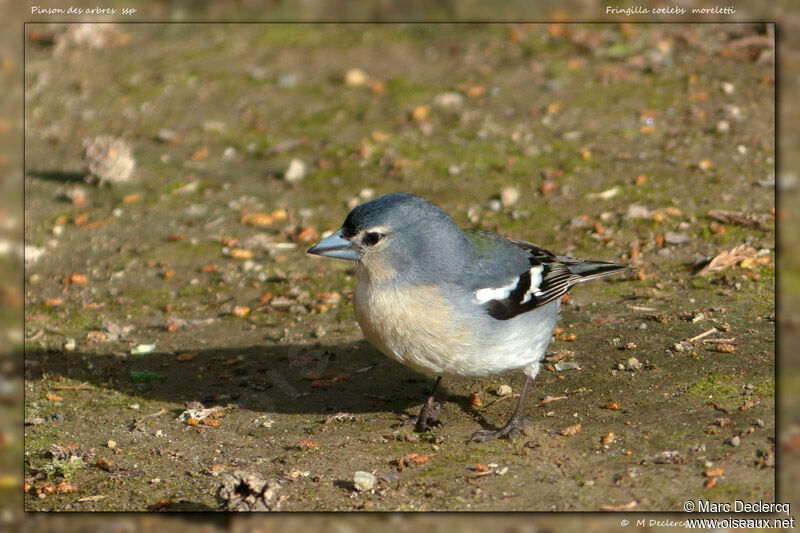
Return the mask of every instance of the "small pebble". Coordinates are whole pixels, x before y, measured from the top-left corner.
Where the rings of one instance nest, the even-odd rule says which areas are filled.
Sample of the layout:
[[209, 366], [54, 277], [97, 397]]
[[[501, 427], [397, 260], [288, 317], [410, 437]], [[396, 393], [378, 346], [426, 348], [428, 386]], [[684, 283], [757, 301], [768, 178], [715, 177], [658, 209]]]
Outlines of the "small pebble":
[[344, 78], [344, 81], [347, 86], [352, 87], [363, 86], [367, 82], [368, 78], [367, 74], [362, 69], [354, 68], [347, 71]]
[[500, 195], [501, 201], [503, 206], [508, 207], [516, 204], [519, 200], [521, 196], [520, 192], [517, 188], [509, 186], [502, 189]]
[[725, 120], [720, 120], [716, 125], [716, 131], [719, 133], [726, 133], [730, 131], [730, 124], [729, 122]]
[[83, 140], [84, 150], [84, 164], [88, 172], [85, 180], [90, 183], [96, 183], [101, 185], [106, 183], [111, 184], [129, 181], [133, 176], [136, 165], [131, 148], [124, 140], [107, 135], [102, 135], [92, 138]]
[[578, 369], [580, 365], [576, 362], [572, 361], [566, 362], [560, 362], [555, 365], [555, 370], [560, 371]]
[[496, 390], [496, 394], [501, 397], [506, 396], [512, 394], [512, 388], [508, 385], [504, 384], [499, 386], [498, 386]]
[[738, 447], [741, 443], [741, 438], [738, 436], [734, 436], [730, 438], [729, 443], [730, 445], [734, 447]]
[[372, 490], [377, 482], [376, 478], [373, 474], [366, 472], [360, 471], [354, 472], [354, 483], [355, 489], [361, 492], [368, 491]]
[[67, 352], [71, 352], [75, 351], [76, 347], [76, 342], [75, 340], [70, 338], [65, 341], [63, 345], [63, 349]]
[[164, 128], [160, 130], [157, 135], [157, 140], [163, 143], [176, 144], [180, 144], [181, 140], [180, 134], [176, 131], [169, 129]]
[[301, 160], [296, 158], [291, 160], [287, 169], [284, 175], [284, 179], [288, 182], [292, 183], [297, 182], [303, 179], [306, 175], [306, 164]]
[[139, 344], [132, 348], [130, 352], [131, 355], [141, 355], [148, 354], [154, 351], [155, 347], [155, 344]]
[[626, 369], [630, 371], [634, 371], [642, 369], [642, 365], [637, 358], [633, 357], [631, 357], [626, 361], [625, 368]]
[[502, 204], [501, 200], [494, 198], [489, 201], [488, 206], [489, 211], [498, 212], [502, 210]]
[[435, 96], [433, 101], [434, 105], [444, 108], [453, 109], [461, 107], [464, 102], [464, 97], [462, 94], [455, 92], [444, 92], [446, 93], [441, 93]]
[[279, 76], [276, 82], [277, 85], [282, 88], [292, 88], [298, 85], [300, 79], [298, 73], [294, 72], [287, 72], [289, 73], [284, 73]]
[[731, 94], [735, 91], [735, 87], [733, 83], [728, 82], [724, 82], [721, 86], [722, 89], [725, 94]]
[[112, 440], [108, 440], [107, 443], [108, 448], [114, 449], [117, 445], [116, 441]]

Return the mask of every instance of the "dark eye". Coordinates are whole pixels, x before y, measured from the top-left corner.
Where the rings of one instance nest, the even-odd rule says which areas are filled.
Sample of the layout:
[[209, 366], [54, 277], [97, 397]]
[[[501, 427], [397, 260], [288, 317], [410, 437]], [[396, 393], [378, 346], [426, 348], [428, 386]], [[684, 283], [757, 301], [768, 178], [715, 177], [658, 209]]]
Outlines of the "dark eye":
[[384, 236], [383, 234], [376, 232], [368, 232], [363, 235], [362, 243], [367, 246], [372, 246], [376, 244], [382, 240]]

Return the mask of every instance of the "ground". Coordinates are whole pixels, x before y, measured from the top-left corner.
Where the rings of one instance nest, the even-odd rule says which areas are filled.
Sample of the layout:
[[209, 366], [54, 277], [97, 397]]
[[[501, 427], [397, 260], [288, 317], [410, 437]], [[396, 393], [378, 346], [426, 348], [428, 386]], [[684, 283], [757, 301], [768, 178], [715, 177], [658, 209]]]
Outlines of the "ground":
[[[203, 510], [219, 508], [214, 494], [224, 476], [240, 469], [278, 482], [280, 510], [681, 510], [686, 499], [772, 501], [775, 489], [774, 188], [774, 66], [767, 28], [756, 25], [472, 25], [466, 26], [128, 25], [92, 30], [101, 46], [68, 26], [26, 25], [26, 245], [33, 255], [26, 267], [25, 458], [26, 510]], [[496, 394], [502, 384], [519, 392], [522, 374], [444, 381], [443, 425], [422, 436], [394, 425], [419, 409], [433, 381], [386, 359], [363, 340], [350, 304], [356, 281], [348, 264], [306, 256], [305, 249], [342, 222], [350, 206], [376, 195], [400, 190], [418, 193], [446, 209], [461, 226], [489, 229], [571, 255], [633, 264], [633, 273], [580, 286], [565, 305], [545, 368], [535, 382], [525, 411], [533, 423], [516, 440], [468, 444], [472, 432], [504, 423], [517, 400]], [[86, 185], [83, 141], [102, 134], [122, 138], [131, 148], [137, 166], [130, 181]], [[203, 423], [177, 419], [191, 401], [226, 409]], [[709, 258], [746, 244], [731, 266], [697, 274]], [[356, 491], [354, 472], [373, 472], [378, 480], [372, 491]], [[741, 213], [726, 223], [708, 216], [710, 209]], [[52, 453], [83, 456], [76, 466], [57, 461]]]

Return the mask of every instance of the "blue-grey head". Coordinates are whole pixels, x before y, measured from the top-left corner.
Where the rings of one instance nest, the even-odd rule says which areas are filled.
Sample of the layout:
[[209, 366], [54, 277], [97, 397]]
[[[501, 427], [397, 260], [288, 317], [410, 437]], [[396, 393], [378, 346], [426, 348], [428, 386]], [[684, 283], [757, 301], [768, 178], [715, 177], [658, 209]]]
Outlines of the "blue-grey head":
[[424, 199], [410, 193], [391, 193], [355, 207], [347, 216], [342, 227], [334, 233], [307, 251], [312, 254], [355, 261], [374, 280], [392, 280], [411, 283], [426, 283], [449, 280], [457, 275], [453, 268], [452, 258], [469, 252], [471, 245], [464, 234], [443, 210]]

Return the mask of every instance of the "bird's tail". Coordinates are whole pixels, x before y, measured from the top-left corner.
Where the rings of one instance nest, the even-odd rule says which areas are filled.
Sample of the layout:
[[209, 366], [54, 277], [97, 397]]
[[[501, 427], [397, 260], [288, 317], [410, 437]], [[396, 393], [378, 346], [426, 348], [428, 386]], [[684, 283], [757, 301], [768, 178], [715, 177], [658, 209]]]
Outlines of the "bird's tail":
[[583, 261], [565, 265], [573, 275], [579, 276], [575, 283], [580, 283], [604, 276], [613, 274], [632, 269], [632, 267], [608, 262], [594, 261]]

